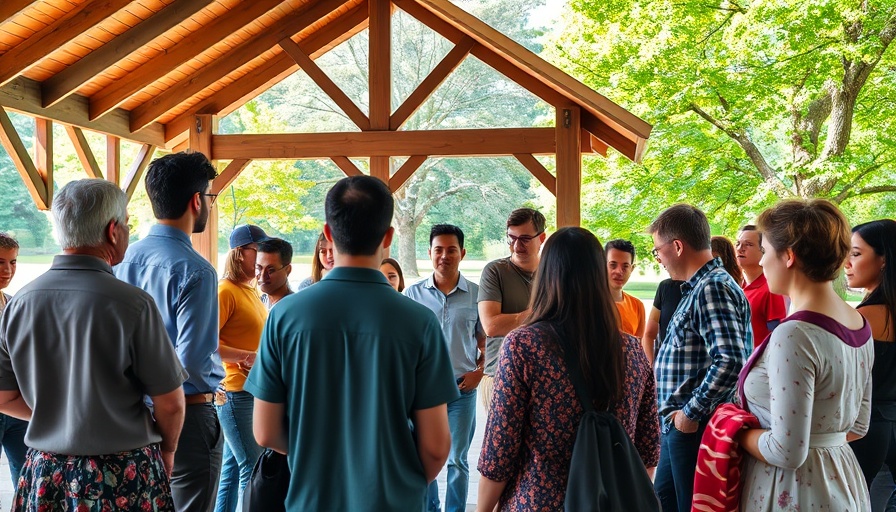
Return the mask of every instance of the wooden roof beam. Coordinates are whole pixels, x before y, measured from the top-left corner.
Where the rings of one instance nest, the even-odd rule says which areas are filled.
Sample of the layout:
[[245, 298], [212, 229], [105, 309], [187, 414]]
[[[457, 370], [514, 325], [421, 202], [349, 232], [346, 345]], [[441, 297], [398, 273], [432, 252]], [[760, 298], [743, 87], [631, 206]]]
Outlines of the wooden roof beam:
[[42, 210], [49, 210], [51, 201], [52, 175], [42, 175], [34, 163], [5, 109], [0, 106], [0, 141], [9, 155], [22, 178], [25, 185], [38, 208]]
[[73, 145], [77, 155], [88, 177], [104, 179], [104, 175], [97, 162], [93, 152], [82, 130], [77, 127], [69, 125], [65, 125], [65, 129]]
[[283, 49], [299, 66], [336, 104], [361, 130], [370, 130], [370, 120], [344, 92], [327, 75], [309, 56], [302, 51], [300, 46], [290, 38], [286, 38], [279, 43]]
[[556, 196], [557, 186], [556, 181], [556, 177], [549, 172], [533, 155], [526, 153], [518, 153], [513, 155], [530, 173], [544, 185], [549, 192]]
[[[225, 116], [285, 77], [295, 72], [297, 68], [295, 61], [287, 54], [281, 53], [263, 62], [260, 66], [210, 97], [202, 101], [166, 124], [166, 141], [179, 141], [183, 133], [189, 130], [194, 115], [198, 113], [210, 113]], [[316, 58], [366, 27], [367, 21], [367, 3], [363, 2], [298, 42], [299, 48], [307, 55]]]
[[233, 183], [240, 173], [251, 163], [251, 159], [234, 159], [224, 169], [212, 182], [210, 193], [219, 194]]
[[0, 56], [0, 85], [5, 85], [17, 75], [42, 59], [51, 51], [69, 42], [129, 4], [132, 0], [89, 0], [67, 12], [64, 16], [43, 28]]
[[125, 192], [129, 201], [131, 199], [142, 176], [149, 164], [155, 151], [156, 147], [148, 144], [144, 144], [139, 151], [137, 156], [131, 166], [121, 187]]
[[77, 94], [73, 94], [51, 107], [43, 108], [41, 102], [40, 83], [24, 77], [18, 77], [0, 88], [0, 105], [32, 116], [45, 118], [97, 132], [117, 136], [123, 139], [158, 146], [165, 146], [164, 130], [161, 124], [154, 123], [139, 131], [131, 132], [129, 124], [129, 113], [121, 109], [116, 109], [103, 118], [92, 121], [88, 119], [88, 99]]
[[164, 76], [177, 67], [193, 58], [253, 21], [281, 3], [281, 0], [254, 0], [239, 3], [199, 31], [192, 33], [163, 54], [153, 58], [151, 62], [129, 73], [105, 87], [90, 97], [90, 120], [96, 119], [109, 112], [133, 95]]
[[4, 0], [0, 5], [0, 24], [4, 23], [21, 12], [32, 3], [32, 0]]
[[281, 19], [254, 37], [240, 44], [193, 76], [188, 82], [176, 84], [157, 95], [151, 100], [140, 105], [131, 110], [131, 130], [137, 130], [151, 123], [178, 105], [275, 46], [282, 40], [304, 30], [342, 5], [345, 0], [321, 0], [307, 3], [300, 8]]
[[42, 83], [43, 107], [51, 106], [73, 92], [97, 75], [167, 31], [208, 5], [213, 0], [178, 0], [144, 20], [87, 55], [72, 65], [54, 75]]
[[413, 155], [446, 156], [475, 156], [512, 155], [516, 153], [553, 154], [556, 148], [554, 128], [500, 128], [494, 129], [344, 132], [336, 133], [253, 134], [243, 135], [213, 135], [211, 142], [212, 158], [221, 160], [238, 159], [272, 159], [283, 160], [329, 158], [335, 155], [347, 157], [383, 157]]
[[418, 108], [431, 96], [441, 83], [460, 65], [476, 44], [471, 37], [463, 37], [427, 76], [392, 115], [390, 119], [390, 129], [397, 131]]
[[348, 177], [354, 176], [358, 176], [363, 175], [362, 171], [348, 158], [344, 156], [332, 156], [331, 159], [343, 172]]
[[429, 157], [425, 155], [411, 155], [404, 163], [390, 178], [388, 182], [389, 188], [393, 193], [400, 189], [414, 173]]

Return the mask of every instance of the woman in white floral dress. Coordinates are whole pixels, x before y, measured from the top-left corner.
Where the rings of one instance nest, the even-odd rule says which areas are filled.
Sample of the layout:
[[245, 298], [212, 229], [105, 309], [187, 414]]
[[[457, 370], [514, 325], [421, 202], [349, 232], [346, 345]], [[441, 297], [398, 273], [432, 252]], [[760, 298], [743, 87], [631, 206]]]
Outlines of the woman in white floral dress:
[[753, 354], [741, 375], [741, 401], [749, 411], [757, 416], [762, 428], [743, 431], [738, 438], [746, 451], [741, 509], [745, 511], [838, 511], [863, 512], [871, 509], [864, 476], [847, 441], [862, 437], [866, 433], [870, 419], [871, 373], [874, 355], [870, 329], [866, 320], [834, 293], [832, 284], [847, 256], [850, 246], [849, 225], [842, 213], [832, 204], [823, 200], [793, 200], [782, 202], [760, 215], [759, 220], [764, 255], [761, 262], [772, 293], [787, 295], [792, 299], [792, 313]]

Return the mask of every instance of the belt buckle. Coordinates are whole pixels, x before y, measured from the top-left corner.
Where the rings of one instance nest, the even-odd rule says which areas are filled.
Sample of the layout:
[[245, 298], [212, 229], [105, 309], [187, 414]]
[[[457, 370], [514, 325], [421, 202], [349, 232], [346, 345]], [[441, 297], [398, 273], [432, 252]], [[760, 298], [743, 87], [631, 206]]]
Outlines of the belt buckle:
[[217, 389], [214, 393], [214, 405], [221, 406], [225, 405], [227, 401], [227, 397], [225, 391], [221, 389]]

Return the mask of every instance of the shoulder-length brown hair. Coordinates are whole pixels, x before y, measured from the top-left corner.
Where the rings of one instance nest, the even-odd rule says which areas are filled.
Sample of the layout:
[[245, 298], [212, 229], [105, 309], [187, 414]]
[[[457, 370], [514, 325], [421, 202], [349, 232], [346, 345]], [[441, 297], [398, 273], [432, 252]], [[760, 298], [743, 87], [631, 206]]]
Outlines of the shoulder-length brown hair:
[[743, 272], [737, 262], [737, 258], [734, 246], [729, 239], [723, 236], [713, 236], [711, 239], [711, 249], [713, 253], [718, 255], [722, 262], [725, 269], [739, 285], [743, 282]]
[[541, 321], [550, 324], [562, 338], [562, 350], [574, 349], [573, 358], [578, 360], [585, 383], [591, 390], [595, 408], [602, 409], [622, 399], [624, 384], [624, 355], [617, 311], [609, 289], [604, 250], [596, 237], [587, 230], [577, 227], [568, 227], [560, 229], [548, 238], [543, 248], [530, 303], [531, 313], [526, 322], [527, 326]]
[[243, 256], [239, 247], [232, 249], [230, 249], [226, 256], [223, 278], [241, 286], [255, 277], [253, 276], [247, 276], [242, 267]]

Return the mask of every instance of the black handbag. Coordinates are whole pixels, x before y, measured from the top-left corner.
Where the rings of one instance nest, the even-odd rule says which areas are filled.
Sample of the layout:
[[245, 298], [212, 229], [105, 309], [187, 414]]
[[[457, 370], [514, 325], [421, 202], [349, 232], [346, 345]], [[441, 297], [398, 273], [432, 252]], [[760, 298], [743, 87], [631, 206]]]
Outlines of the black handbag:
[[615, 415], [607, 411], [599, 412], [594, 409], [590, 392], [585, 385], [579, 365], [569, 347], [563, 346], [564, 357], [570, 377], [584, 412], [579, 424], [572, 455], [564, 505], [565, 512], [603, 512], [607, 511], [660, 512], [661, 508], [651, 480], [636, 448]]
[[243, 512], [285, 512], [285, 502], [289, 488], [290, 474], [286, 456], [267, 448], [258, 459], [254, 467], [250, 480], [247, 484], [243, 494], [242, 508]]

